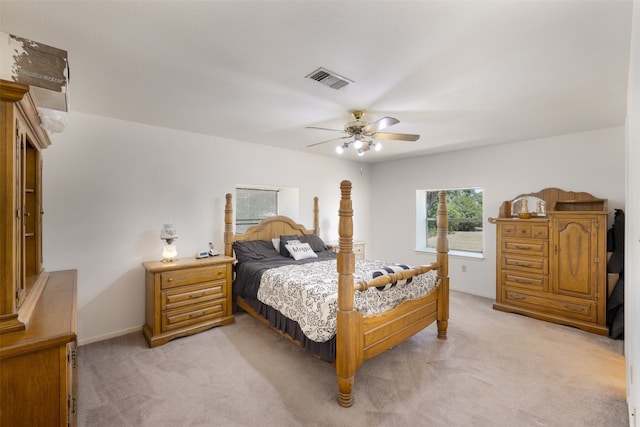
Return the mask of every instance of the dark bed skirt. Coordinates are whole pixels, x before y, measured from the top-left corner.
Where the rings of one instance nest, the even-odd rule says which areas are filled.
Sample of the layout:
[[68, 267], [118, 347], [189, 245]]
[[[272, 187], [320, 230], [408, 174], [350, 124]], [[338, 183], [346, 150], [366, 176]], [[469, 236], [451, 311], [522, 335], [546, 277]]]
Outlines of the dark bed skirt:
[[326, 342], [315, 342], [306, 337], [302, 331], [298, 323], [285, 316], [277, 310], [255, 299], [244, 297], [244, 301], [254, 309], [259, 314], [267, 320], [271, 326], [287, 334], [294, 340], [300, 343], [302, 347], [312, 354], [317, 356], [322, 360], [329, 362], [335, 362], [336, 346], [336, 341], [335, 336]]

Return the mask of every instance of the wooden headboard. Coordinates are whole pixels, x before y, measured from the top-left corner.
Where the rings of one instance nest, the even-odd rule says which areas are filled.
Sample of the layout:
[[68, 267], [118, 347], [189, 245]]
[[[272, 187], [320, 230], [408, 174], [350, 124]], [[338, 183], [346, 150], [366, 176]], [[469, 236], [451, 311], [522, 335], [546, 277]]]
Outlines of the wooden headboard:
[[257, 225], [251, 227], [241, 234], [235, 234], [233, 230], [234, 225], [233, 216], [232, 194], [226, 193], [225, 215], [224, 250], [226, 256], [233, 256], [233, 242], [238, 241], [263, 240], [269, 241], [273, 238], [278, 238], [282, 235], [297, 235], [302, 236], [307, 235], [318, 234], [319, 230], [319, 208], [318, 197], [314, 197], [314, 220], [313, 229], [308, 229], [290, 218], [282, 215], [267, 218]]

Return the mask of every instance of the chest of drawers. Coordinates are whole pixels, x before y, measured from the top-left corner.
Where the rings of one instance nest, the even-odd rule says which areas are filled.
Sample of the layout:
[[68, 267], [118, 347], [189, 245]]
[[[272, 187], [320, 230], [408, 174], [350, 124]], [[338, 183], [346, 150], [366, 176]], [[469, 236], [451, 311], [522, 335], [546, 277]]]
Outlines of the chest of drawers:
[[235, 322], [232, 312], [231, 293], [232, 263], [236, 260], [231, 257], [217, 256], [203, 259], [187, 258], [168, 263], [156, 261], [142, 263], [145, 270], [145, 290], [146, 302], [144, 334], [151, 347], [161, 345], [172, 339], [200, 332], [212, 327], [225, 325]]
[[498, 310], [517, 313], [543, 320], [572, 326], [591, 332], [603, 335], [609, 334], [606, 322], [606, 229], [607, 221], [606, 200], [596, 199], [587, 193], [570, 193], [557, 189], [547, 189], [532, 195], [542, 197], [552, 209], [545, 216], [525, 219], [504, 215], [498, 218], [491, 218], [490, 222], [497, 225], [496, 258], [496, 301], [493, 307]]

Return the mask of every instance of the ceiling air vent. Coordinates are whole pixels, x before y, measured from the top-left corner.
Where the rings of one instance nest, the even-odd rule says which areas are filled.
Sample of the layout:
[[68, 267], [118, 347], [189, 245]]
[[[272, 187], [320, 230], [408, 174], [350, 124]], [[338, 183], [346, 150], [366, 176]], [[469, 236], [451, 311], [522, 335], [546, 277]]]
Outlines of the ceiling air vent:
[[310, 78], [319, 82], [334, 89], [339, 89], [353, 82], [352, 80], [346, 78], [339, 75], [338, 74], [321, 67], [309, 74], [304, 78]]

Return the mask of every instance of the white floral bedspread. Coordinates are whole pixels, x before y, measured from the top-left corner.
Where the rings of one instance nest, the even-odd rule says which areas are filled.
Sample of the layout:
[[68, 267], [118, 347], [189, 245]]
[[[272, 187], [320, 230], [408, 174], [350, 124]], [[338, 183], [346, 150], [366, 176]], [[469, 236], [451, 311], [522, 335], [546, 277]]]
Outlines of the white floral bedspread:
[[[291, 265], [274, 268], [265, 272], [262, 276], [257, 296], [260, 301], [276, 309], [289, 318], [297, 322], [306, 336], [315, 342], [323, 342], [332, 338], [336, 332], [336, 323], [338, 280], [335, 260], [328, 260], [299, 265]], [[410, 283], [383, 291], [371, 288], [364, 292], [355, 291], [354, 308], [364, 314], [379, 314], [394, 307], [401, 302], [408, 299], [416, 299], [433, 291], [437, 286], [436, 272], [432, 271], [414, 277]], [[373, 271], [389, 264], [380, 261], [356, 260], [354, 283], [364, 280], [371, 280]]]

